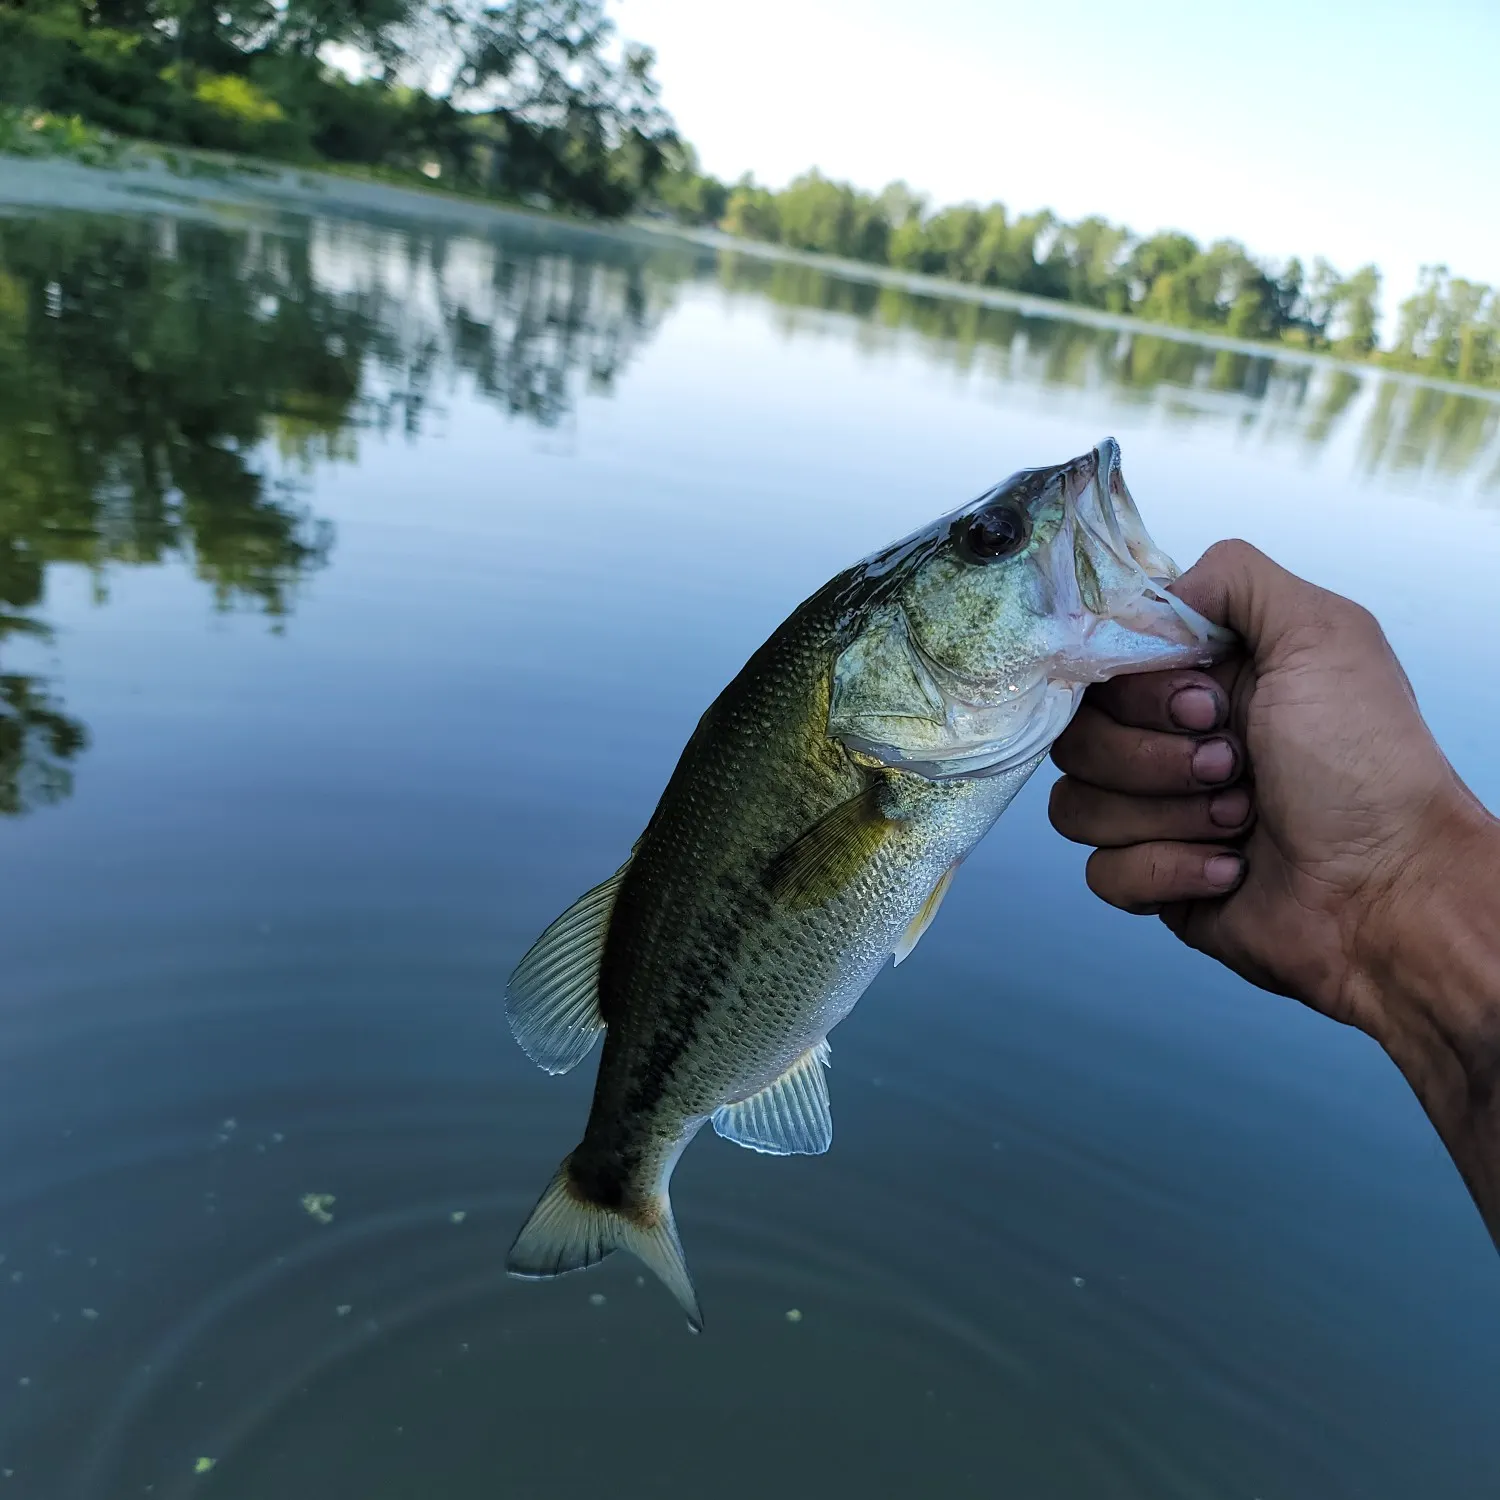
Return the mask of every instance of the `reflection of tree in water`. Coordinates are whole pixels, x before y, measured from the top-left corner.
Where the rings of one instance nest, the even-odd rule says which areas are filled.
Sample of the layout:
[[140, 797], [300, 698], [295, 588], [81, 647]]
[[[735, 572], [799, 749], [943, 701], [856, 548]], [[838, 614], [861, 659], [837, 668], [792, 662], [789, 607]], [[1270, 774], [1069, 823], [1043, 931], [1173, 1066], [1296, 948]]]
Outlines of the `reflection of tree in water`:
[[[502, 241], [341, 223], [277, 233], [185, 222], [69, 215], [0, 222], [0, 653], [24, 636], [46, 637], [40, 613], [50, 564], [83, 565], [101, 582], [111, 566], [185, 561], [221, 608], [254, 608], [280, 626], [303, 579], [328, 559], [332, 531], [300, 502], [297, 479], [321, 464], [354, 459], [360, 429], [419, 431], [427, 411], [460, 378], [509, 414], [548, 428], [564, 423], [584, 391], [608, 391], [658, 326], [676, 286], [701, 264], [698, 251], [641, 247], [622, 237], [512, 224]], [[1454, 474], [1493, 464], [1500, 406], [1448, 392], [1382, 380], [1350, 373], [829, 275], [815, 267], [728, 254], [719, 259], [725, 285], [771, 297], [788, 332], [849, 331], [871, 352], [913, 341], [943, 363], [1026, 385], [1104, 389], [1191, 421], [1211, 415], [1321, 444], [1364, 408], [1362, 450], [1371, 469], [1439, 468]], [[0, 675], [0, 813], [18, 813], [63, 798], [86, 735], [45, 682], [8, 667]]]
[[[1379, 388], [1361, 439], [1361, 458], [1367, 470], [1418, 471], [1431, 468], [1450, 475], [1461, 475], [1482, 464], [1500, 435], [1500, 403], [1474, 399], [1449, 390], [1384, 381]], [[1500, 451], [1494, 454], [1497, 466], [1482, 482], [1488, 488], [1500, 483]]]
[[1309, 442], [1319, 446], [1328, 439], [1361, 389], [1361, 377], [1346, 369], [1336, 369], [1326, 383], [1321, 394], [1313, 405], [1306, 425], [1306, 436]]
[[846, 333], [848, 325], [829, 316], [841, 314], [861, 320], [855, 335], [866, 349], [897, 348], [915, 337], [927, 356], [953, 368], [989, 375], [1005, 382], [1109, 390], [1115, 398], [1154, 406], [1170, 417], [1231, 420], [1270, 437], [1291, 437], [1317, 447], [1333, 439], [1348, 418], [1362, 421], [1358, 441], [1363, 463], [1371, 473], [1434, 469], [1454, 477], [1479, 472], [1482, 486], [1500, 486], [1500, 402], [1341, 367], [1218, 348], [1195, 341], [1069, 319], [1066, 308], [1048, 317], [1018, 307], [916, 292], [905, 287], [838, 277], [810, 264], [729, 253], [720, 256], [720, 280], [730, 292], [750, 291], [776, 302], [780, 326], [789, 334]]
[[34, 679], [18, 674], [0, 674], [0, 815], [14, 815], [63, 800], [72, 791], [72, 773], [68, 763], [88, 742], [84, 727], [64, 714]]
[[[101, 582], [109, 566], [185, 560], [222, 608], [255, 608], [280, 626], [300, 581], [327, 561], [332, 529], [299, 502], [294, 474], [354, 456], [358, 427], [398, 424], [414, 432], [439, 380], [461, 371], [508, 411], [548, 426], [562, 421], [581, 387], [607, 389], [657, 317], [639, 254], [617, 249], [615, 262], [501, 250], [480, 242], [316, 229], [310, 234], [231, 230], [197, 223], [70, 216], [0, 221], [0, 640], [48, 634], [39, 619], [48, 565], [67, 562], [89, 568]], [[70, 763], [88, 739], [41, 680], [11, 671], [0, 677], [0, 813], [18, 813], [59, 800], [71, 789]]]
[[512, 226], [504, 242], [438, 232], [380, 231], [352, 223], [321, 222], [314, 226], [311, 255], [321, 284], [355, 294], [381, 336], [373, 347], [366, 419], [416, 430], [439, 382], [465, 375], [482, 394], [511, 414], [551, 428], [567, 419], [582, 392], [608, 393], [635, 353], [653, 336], [667, 308], [674, 285], [692, 271], [693, 255], [684, 249], [643, 250], [615, 237], [580, 234], [566, 254], [558, 251], [559, 230], [549, 225], [528, 244], [527, 229]]
[[[276, 618], [285, 614], [295, 582], [327, 557], [329, 533], [266, 475], [254, 457], [264, 435], [278, 420], [304, 436], [338, 429], [358, 392], [364, 329], [358, 311], [318, 292], [295, 245], [183, 224], [65, 217], [0, 223], [0, 610], [0, 637], [46, 633], [29, 612], [42, 606], [48, 565], [78, 563], [101, 577], [110, 564], [156, 564], [178, 555], [210, 586], [220, 606], [251, 605]], [[9, 672], [0, 695], [0, 811], [16, 813], [60, 799], [71, 789], [68, 764], [87, 740], [40, 681]]]
[[[1108, 387], [1123, 395], [1149, 395], [1159, 386], [1174, 386], [1261, 393], [1268, 387], [1276, 362], [1269, 357], [1215, 350], [1193, 342], [1068, 320], [1019, 307], [914, 291], [902, 286], [849, 280], [802, 263], [770, 260], [727, 252], [720, 258], [721, 280], [731, 291], [752, 290], [778, 303], [781, 326], [788, 332], [814, 332], [829, 312], [851, 315], [867, 323], [861, 333], [867, 348], [896, 347], [907, 335], [916, 334], [929, 356], [963, 369], [975, 368], [1028, 384]], [[1302, 366], [1285, 372], [1293, 379], [1302, 376]]]

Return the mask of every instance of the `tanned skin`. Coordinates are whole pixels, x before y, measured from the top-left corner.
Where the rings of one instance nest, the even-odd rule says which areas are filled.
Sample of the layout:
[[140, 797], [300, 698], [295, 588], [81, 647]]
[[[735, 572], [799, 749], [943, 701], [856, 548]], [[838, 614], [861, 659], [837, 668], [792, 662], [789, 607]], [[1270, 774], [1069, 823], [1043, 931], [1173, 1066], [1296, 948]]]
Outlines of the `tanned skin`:
[[1217, 544], [1172, 588], [1197, 610], [1242, 635], [1246, 654], [1208, 673], [1181, 671], [1118, 678], [1093, 690], [1052, 753], [1063, 774], [1051, 793], [1051, 821], [1069, 839], [1096, 846], [1087, 864], [1087, 882], [1100, 898], [1126, 911], [1159, 917], [1177, 937], [1265, 989], [1284, 994], [1369, 1035], [1384, 1049], [1418, 1096], [1500, 1248], [1500, 824], [1460, 780], [1425, 724], [1408, 680], [1372, 614], [1289, 573], [1243, 541]]

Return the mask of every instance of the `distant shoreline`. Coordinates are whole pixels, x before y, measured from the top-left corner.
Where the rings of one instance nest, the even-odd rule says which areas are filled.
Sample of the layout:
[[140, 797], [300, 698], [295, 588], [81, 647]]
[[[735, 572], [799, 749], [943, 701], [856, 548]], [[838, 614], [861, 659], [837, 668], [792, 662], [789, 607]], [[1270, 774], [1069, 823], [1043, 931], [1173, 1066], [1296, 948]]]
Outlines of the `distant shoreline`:
[[921, 272], [911, 272], [816, 252], [808, 252], [712, 230], [676, 225], [669, 220], [633, 220], [637, 225], [721, 251], [805, 266], [852, 280], [895, 287], [913, 294], [1032, 313], [1044, 317], [1266, 359], [1274, 362], [1341, 369], [1357, 375], [1378, 377], [1416, 386], [1500, 402], [1500, 390], [1394, 368], [1373, 360], [1359, 360], [1268, 341], [1248, 340], [1091, 308], [1072, 302], [994, 288], [981, 287]]
[[[556, 210], [476, 199], [436, 187], [391, 183], [329, 170], [178, 148], [138, 148], [116, 165], [94, 165], [58, 156], [25, 156], [0, 153], [0, 212], [101, 208], [107, 211], [183, 213], [185, 207], [241, 209], [250, 204], [314, 214], [371, 215], [406, 222], [441, 220], [474, 229], [497, 220], [525, 220], [589, 236], [672, 241], [704, 250], [802, 266], [853, 281], [894, 287], [914, 295], [1008, 309], [1042, 317], [1287, 364], [1330, 369], [1500, 404], [1500, 390], [1388, 367], [1380, 363], [1154, 322], [1054, 299], [974, 285], [815, 252], [804, 252], [648, 215], [604, 222]], [[168, 159], [185, 163], [188, 170], [174, 171]]]
[[632, 221], [602, 221], [552, 209], [472, 197], [434, 187], [393, 183], [322, 167], [307, 167], [194, 149], [134, 145], [119, 163], [98, 165], [62, 156], [33, 156], [0, 152], [0, 213], [51, 209], [181, 213], [189, 208], [241, 210], [248, 206], [317, 214], [382, 217], [405, 222], [440, 222], [477, 228], [498, 219], [529, 221], [588, 235], [631, 238]]

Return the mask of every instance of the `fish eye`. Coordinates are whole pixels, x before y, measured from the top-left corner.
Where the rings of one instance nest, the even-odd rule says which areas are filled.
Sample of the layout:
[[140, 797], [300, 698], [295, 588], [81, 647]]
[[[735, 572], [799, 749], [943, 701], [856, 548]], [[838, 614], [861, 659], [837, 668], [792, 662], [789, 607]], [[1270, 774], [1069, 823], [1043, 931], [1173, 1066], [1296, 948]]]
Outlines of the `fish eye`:
[[1024, 546], [1030, 535], [1029, 521], [1023, 511], [1013, 504], [1001, 503], [987, 507], [963, 521], [959, 538], [961, 549], [973, 562], [986, 563], [1011, 556]]

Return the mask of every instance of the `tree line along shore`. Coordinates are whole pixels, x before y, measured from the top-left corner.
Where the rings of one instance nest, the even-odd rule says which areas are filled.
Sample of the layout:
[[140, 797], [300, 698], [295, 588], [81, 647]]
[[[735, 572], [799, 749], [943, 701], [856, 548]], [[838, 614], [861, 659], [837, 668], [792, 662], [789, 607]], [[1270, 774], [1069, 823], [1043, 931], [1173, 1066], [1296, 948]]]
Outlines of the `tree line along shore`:
[[0, 10], [0, 150], [108, 159], [120, 139], [220, 150], [352, 172], [609, 219], [645, 212], [754, 240], [1234, 337], [1335, 355], [1473, 385], [1500, 387], [1500, 291], [1432, 265], [1398, 306], [1393, 328], [1381, 327], [1381, 274], [1373, 263], [1342, 271], [1321, 257], [1271, 261], [1226, 238], [1206, 245], [1177, 230], [1143, 235], [1096, 215], [1069, 222], [1045, 209], [1019, 213], [998, 202], [936, 206], [901, 181], [871, 193], [810, 170], [779, 191], [746, 177], [730, 184], [705, 173], [662, 104], [650, 49], [621, 40], [598, 0], [220, 0], [12, 0]]

